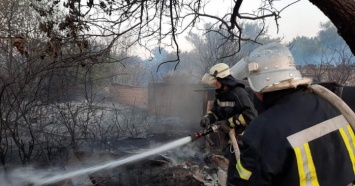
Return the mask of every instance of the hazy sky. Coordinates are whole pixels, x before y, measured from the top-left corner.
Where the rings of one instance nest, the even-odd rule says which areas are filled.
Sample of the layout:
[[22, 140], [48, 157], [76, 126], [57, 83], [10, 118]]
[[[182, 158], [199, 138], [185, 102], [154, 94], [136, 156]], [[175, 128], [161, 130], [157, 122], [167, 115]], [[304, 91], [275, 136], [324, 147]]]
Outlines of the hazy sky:
[[[320, 30], [319, 26], [321, 22], [323, 23], [329, 20], [319, 9], [307, 0], [302, 0], [284, 10], [281, 14], [281, 19], [279, 19], [279, 33], [277, 34], [276, 24], [273, 20], [273, 18], [269, 19], [269, 30], [268, 34], [276, 37], [280, 37], [284, 36], [285, 41], [289, 41], [293, 38], [297, 36], [307, 36], [309, 37], [316, 36], [319, 30]], [[258, 8], [261, 0], [244, 0], [241, 9], [241, 13], [249, 13]], [[280, 0], [275, 2], [274, 6], [280, 9], [295, 1], [293, 0]], [[218, 10], [222, 10], [222, 4], [217, 4], [212, 7], [219, 7]]]
[[[302, 0], [294, 4], [283, 11], [279, 20], [279, 34], [277, 31], [275, 22], [272, 17], [268, 19], [269, 30], [268, 33], [271, 37], [284, 37], [283, 42], [288, 42], [297, 36], [304, 36], [311, 37], [316, 36], [320, 28], [320, 23], [324, 23], [329, 20], [319, 9], [307, 0]], [[231, 9], [233, 1], [229, 0], [211, 0], [205, 10], [206, 13], [218, 15], [225, 15], [225, 13]], [[244, 0], [241, 9], [240, 13], [250, 13], [260, 7], [260, 0]], [[181, 50], [186, 51], [193, 49], [191, 43], [188, 42], [181, 36], [177, 39]], [[281, 0], [275, 2], [274, 6], [279, 10], [289, 4], [296, 0]]]
[[[277, 28], [275, 22], [273, 18], [268, 19], [269, 30], [267, 34], [273, 37], [284, 37], [283, 42], [289, 42], [294, 38], [298, 36], [304, 36], [311, 37], [316, 36], [320, 29], [320, 23], [324, 23], [329, 20], [319, 9], [307, 0], [302, 0], [294, 4], [287, 8], [281, 13], [281, 17], [279, 20], [279, 31], [277, 34]], [[229, 9], [226, 7], [232, 7], [230, 0], [211, 0], [208, 7], [206, 8], [206, 12], [211, 13], [218, 15], [225, 15], [225, 12]], [[251, 13], [256, 10], [260, 7], [260, 0], [244, 0], [241, 9], [240, 13]], [[274, 6], [279, 10], [280, 10], [287, 5], [295, 1], [293, 0], [281, 0], [275, 2]], [[182, 46], [182, 50], [188, 50], [192, 49], [190, 44], [186, 41], [180, 37], [180, 42]]]
[[[316, 36], [320, 28], [320, 22], [324, 23], [330, 20], [315, 6], [307, 0], [301, 0], [301, 1], [293, 5], [282, 12], [281, 17], [279, 21], [279, 35], [277, 32], [275, 24], [273, 23], [270, 24], [270, 28], [269, 34], [275, 36], [279, 37], [284, 36], [286, 41], [290, 41], [297, 36], [306, 36], [311, 37]], [[281, 2], [291, 2], [287, 0]], [[250, 2], [249, 0], [244, 2]]]

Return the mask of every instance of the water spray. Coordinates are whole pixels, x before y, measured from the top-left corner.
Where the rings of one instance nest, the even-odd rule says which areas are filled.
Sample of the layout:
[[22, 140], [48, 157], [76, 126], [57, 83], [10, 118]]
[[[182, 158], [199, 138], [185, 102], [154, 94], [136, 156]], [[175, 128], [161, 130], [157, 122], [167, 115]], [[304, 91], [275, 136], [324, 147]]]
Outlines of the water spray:
[[215, 125], [212, 125], [203, 130], [204, 131], [197, 132], [187, 137], [182, 138], [166, 144], [149, 150], [145, 152], [121, 159], [107, 162], [94, 166], [79, 169], [68, 172], [59, 172], [51, 173], [49, 170], [45, 173], [41, 173], [37, 172], [37, 174], [29, 176], [28, 174], [23, 173], [18, 175], [19, 179], [25, 180], [25, 181], [37, 186], [50, 184], [54, 183], [74, 177], [92, 173], [100, 170], [113, 168], [116, 167], [145, 158], [149, 156], [163, 152], [183, 145], [189, 143], [218, 130], [219, 126]]

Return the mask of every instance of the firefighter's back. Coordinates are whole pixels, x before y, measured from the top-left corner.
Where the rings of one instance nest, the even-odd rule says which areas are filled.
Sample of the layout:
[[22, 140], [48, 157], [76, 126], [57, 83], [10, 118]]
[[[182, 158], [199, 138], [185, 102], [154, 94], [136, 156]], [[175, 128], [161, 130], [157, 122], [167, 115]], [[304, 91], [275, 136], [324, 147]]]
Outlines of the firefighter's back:
[[243, 139], [255, 147], [260, 155], [261, 167], [256, 170], [261, 172], [255, 174], [263, 175], [273, 185], [290, 185], [318, 185], [325, 186], [346, 185], [350, 183], [355, 179], [354, 175], [355, 171], [355, 142], [354, 133], [349, 124], [341, 114], [325, 100], [314, 94], [299, 88], [299, 90], [286, 90], [274, 93], [265, 99], [271, 99], [273, 104], [263, 113], [256, 119], [251, 124], [245, 133]]

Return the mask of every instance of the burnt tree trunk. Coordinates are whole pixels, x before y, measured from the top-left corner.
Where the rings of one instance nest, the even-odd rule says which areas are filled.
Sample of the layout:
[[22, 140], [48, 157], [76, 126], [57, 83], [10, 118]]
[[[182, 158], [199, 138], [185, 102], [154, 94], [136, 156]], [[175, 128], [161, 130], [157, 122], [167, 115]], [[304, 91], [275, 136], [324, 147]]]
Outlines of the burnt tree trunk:
[[353, 0], [308, 0], [320, 9], [331, 21], [336, 27], [338, 29], [338, 33], [345, 41], [350, 48], [353, 54], [355, 55], [355, 1]]

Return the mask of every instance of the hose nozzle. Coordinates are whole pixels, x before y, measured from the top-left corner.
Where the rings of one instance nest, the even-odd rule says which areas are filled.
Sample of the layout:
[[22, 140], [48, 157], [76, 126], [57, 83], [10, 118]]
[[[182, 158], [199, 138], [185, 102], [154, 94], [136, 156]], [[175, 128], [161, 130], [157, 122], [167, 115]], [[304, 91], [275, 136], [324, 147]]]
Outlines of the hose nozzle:
[[215, 132], [219, 129], [220, 126], [218, 125], [211, 125], [211, 126], [207, 128], [202, 131], [195, 133], [191, 135], [190, 135], [192, 139], [192, 141], [194, 141], [204, 136], [205, 136], [210, 133]]

